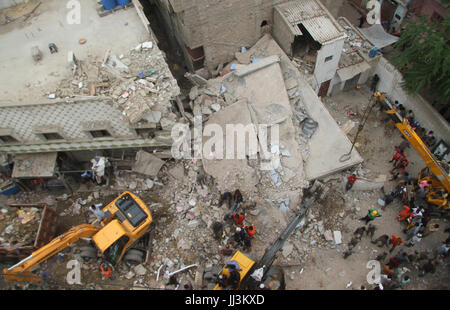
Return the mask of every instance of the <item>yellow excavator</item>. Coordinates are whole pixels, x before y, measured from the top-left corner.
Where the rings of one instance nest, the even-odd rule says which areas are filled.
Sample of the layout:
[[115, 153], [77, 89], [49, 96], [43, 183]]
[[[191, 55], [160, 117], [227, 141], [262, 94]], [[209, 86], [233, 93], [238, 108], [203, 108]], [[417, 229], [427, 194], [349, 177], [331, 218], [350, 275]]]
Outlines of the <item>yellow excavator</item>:
[[404, 136], [423, 159], [427, 166], [426, 168], [422, 169], [418, 176], [418, 182], [428, 181], [429, 187], [427, 195], [427, 201], [445, 209], [450, 209], [447, 197], [448, 193], [450, 190], [450, 184], [449, 165], [444, 162], [438, 161], [421, 139], [415, 132], [409, 124], [407, 119], [402, 120], [404, 121], [396, 124], [397, 127]]
[[[303, 199], [298, 211], [277, 239], [267, 247], [263, 256], [257, 263], [248, 256], [239, 250], [230, 258], [230, 262], [236, 262], [239, 267], [240, 281], [237, 290], [256, 290], [260, 288], [259, 284], [263, 284], [272, 289], [285, 289], [284, 273], [281, 267], [273, 265], [288, 238], [301, 224], [310, 208], [314, 203], [323, 201], [327, 195], [329, 189], [320, 182], [316, 180], [311, 187], [303, 190]], [[229, 267], [225, 266], [218, 275], [229, 276]], [[216, 290], [228, 289], [223, 287], [218, 282], [213, 289]]]
[[398, 129], [414, 148], [424, 161], [427, 167], [421, 170], [418, 176], [418, 183], [424, 181], [428, 181], [429, 187], [427, 195], [427, 201], [432, 204], [445, 209], [450, 209], [450, 206], [447, 198], [450, 191], [450, 167], [447, 163], [437, 160], [432, 153], [410, 125], [407, 118], [402, 118], [395, 107], [385, 100], [385, 93], [377, 92], [373, 95], [377, 101], [383, 104], [387, 107], [386, 113], [391, 115]]
[[33, 268], [82, 238], [91, 238], [95, 248], [95, 255], [100, 251], [103, 258], [109, 265], [116, 267], [123, 258], [132, 260], [136, 260], [139, 252], [134, 247], [138, 242], [151, 228], [153, 221], [151, 213], [145, 203], [138, 197], [130, 192], [124, 192], [102, 209], [105, 214], [104, 220], [96, 220], [90, 224], [84, 224], [74, 227], [67, 232], [55, 238], [46, 245], [34, 252], [28, 257], [11, 267], [3, 270], [4, 279], [10, 281], [19, 281], [40, 282], [43, 280], [31, 272]]

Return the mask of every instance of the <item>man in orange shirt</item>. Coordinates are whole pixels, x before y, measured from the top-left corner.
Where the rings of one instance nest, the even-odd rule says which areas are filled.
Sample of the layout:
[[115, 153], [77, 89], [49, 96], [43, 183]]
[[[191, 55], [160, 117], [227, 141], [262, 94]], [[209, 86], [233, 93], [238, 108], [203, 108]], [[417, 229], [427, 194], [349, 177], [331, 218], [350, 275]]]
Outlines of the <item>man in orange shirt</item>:
[[251, 226], [247, 226], [246, 225], [245, 230], [248, 234], [250, 238], [254, 238], [253, 237], [255, 233], [255, 225], [249, 225]]
[[102, 273], [103, 277], [105, 277], [107, 279], [114, 280], [114, 277], [112, 275], [112, 268], [105, 263], [102, 263], [100, 266], [100, 270]]
[[245, 217], [245, 213], [241, 212], [243, 213], [237, 214], [239, 213], [233, 213], [232, 216], [235, 221], [236, 225], [240, 227], [244, 228], [244, 220], [246, 216]]

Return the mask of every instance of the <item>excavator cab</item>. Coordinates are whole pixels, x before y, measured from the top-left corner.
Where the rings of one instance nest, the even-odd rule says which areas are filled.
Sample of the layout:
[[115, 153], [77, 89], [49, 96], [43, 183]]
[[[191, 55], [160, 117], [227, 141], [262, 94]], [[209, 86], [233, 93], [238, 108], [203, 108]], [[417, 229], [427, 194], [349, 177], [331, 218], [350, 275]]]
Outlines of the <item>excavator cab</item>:
[[121, 261], [128, 249], [150, 229], [152, 222], [152, 217], [146, 205], [136, 196], [129, 192], [125, 192], [104, 208], [103, 211], [106, 215], [110, 215], [101, 224], [105, 226], [91, 238], [93, 242], [103, 255], [104, 259], [114, 267]]
[[[84, 224], [74, 227], [67, 232], [55, 238], [47, 244], [34, 252], [28, 257], [11, 267], [3, 270], [5, 280], [14, 281], [25, 281], [39, 282], [43, 280], [30, 272], [33, 268], [82, 238], [92, 238], [93, 243], [102, 254], [103, 257], [111, 266], [116, 267], [126, 254], [134, 257], [140, 252], [133, 248], [150, 229], [153, 221], [150, 211], [144, 202], [138, 197], [130, 192], [124, 192], [101, 210], [105, 213], [105, 218], [101, 221], [96, 220], [90, 224]], [[93, 257], [97, 257], [96, 253]]]

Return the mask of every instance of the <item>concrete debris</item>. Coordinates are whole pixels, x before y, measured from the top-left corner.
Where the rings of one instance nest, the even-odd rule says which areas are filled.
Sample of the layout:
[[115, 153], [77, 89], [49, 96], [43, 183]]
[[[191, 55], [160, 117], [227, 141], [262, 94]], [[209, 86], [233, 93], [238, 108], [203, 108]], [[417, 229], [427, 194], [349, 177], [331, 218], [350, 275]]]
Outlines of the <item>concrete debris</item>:
[[333, 232], [335, 244], [337, 245], [342, 243], [342, 235], [340, 231], [335, 231]]
[[156, 176], [161, 168], [164, 164], [165, 162], [157, 157], [147, 152], [141, 150], [137, 152], [136, 156], [136, 160], [133, 164], [132, 169], [132, 171], [146, 175], [151, 176]]
[[193, 83], [198, 86], [203, 86], [207, 85], [207, 80], [200, 76], [201, 75], [195, 74], [187, 73], [186, 72], [185, 77]]
[[140, 276], [144, 276], [147, 272], [147, 269], [141, 264], [138, 265], [133, 268], [133, 269], [136, 274], [136, 275]]
[[13, 245], [28, 246], [33, 246], [38, 232], [38, 228], [41, 217], [41, 210], [37, 208], [27, 208], [5, 207], [1, 210], [0, 221], [0, 234], [2, 237], [2, 241], [0, 241], [0, 247], [8, 247]]
[[125, 276], [126, 279], [133, 279], [131, 278], [135, 277], [136, 274], [132, 271], [129, 271]]
[[327, 242], [328, 241], [333, 241], [334, 239], [332, 232], [329, 230], [328, 230], [323, 233], [325, 234], [323, 234]]

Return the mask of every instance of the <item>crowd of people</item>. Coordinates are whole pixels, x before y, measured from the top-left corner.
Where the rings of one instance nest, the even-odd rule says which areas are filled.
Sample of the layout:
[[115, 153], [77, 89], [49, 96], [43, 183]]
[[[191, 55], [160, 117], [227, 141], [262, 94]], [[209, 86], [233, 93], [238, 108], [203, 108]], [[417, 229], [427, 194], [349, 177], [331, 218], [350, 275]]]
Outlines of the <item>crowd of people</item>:
[[[407, 140], [396, 148], [395, 153], [390, 161], [393, 165], [391, 181], [400, 180], [392, 192], [386, 193], [383, 186], [381, 190], [384, 198], [378, 201], [382, 212], [396, 200], [401, 203], [402, 208], [395, 219], [402, 224], [404, 236], [382, 234], [374, 240], [374, 234], [378, 227], [372, 223], [383, 214], [375, 208], [371, 208], [365, 217], [360, 219], [365, 225], [356, 229], [346, 251], [342, 257], [346, 258], [350, 256], [364, 235], [370, 236], [371, 242], [380, 248], [388, 248], [375, 258], [383, 265], [381, 280], [373, 289], [389, 289], [406, 288], [412, 278], [412, 268], [418, 270], [418, 276], [422, 277], [429, 273], [435, 273], [437, 264], [445, 264], [450, 248], [450, 236], [432, 251], [420, 251], [413, 249], [422, 240], [441, 228], [439, 224], [431, 217], [432, 207], [426, 199], [431, 186], [428, 180], [417, 181], [412, 179], [407, 171], [408, 163], [404, 151], [407, 146]], [[356, 170], [350, 176], [347, 183], [347, 191], [355, 183], [357, 176]], [[447, 194], [443, 194], [444, 203], [447, 203]], [[397, 247], [402, 247], [398, 253], [393, 253]], [[446, 228], [444, 232], [449, 233], [450, 228]]]
[[[234, 233], [231, 239], [234, 243], [229, 243], [220, 248], [220, 254], [227, 256], [231, 256], [236, 250], [234, 249], [241, 249], [244, 251], [248, 251], [251, 249], [252, 241], [256, 232], [256, 227], [252, 224], [246, 225], [246, 213], [241, 209], [241, 205], [244, 201], [240, 191], [236, 189], [235, 193], [226, 192], [220, 196], [219, 205], [220, 208], [225, 202], [230, 210], [231, 209], [230, 213], [226, 214], [224, 218], [224, 223], [220, 222], [215, 222], [212, 226], [215, 239], [220, 240], [224, 239], [226, 236], [224, 225], [231, 225], [232, 229]], [[226, 266], [218, 276], [217, 283], [223, 288], [237, 289], [241, 280], [239, 271], [241, 271], [239, 264], [234, 260], [227, 262]]]

